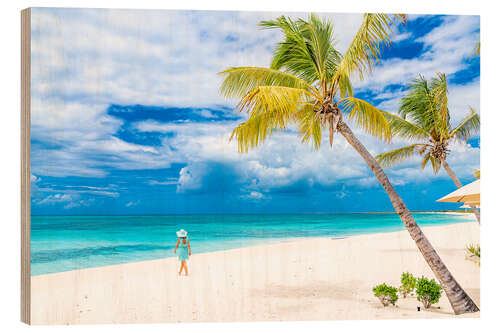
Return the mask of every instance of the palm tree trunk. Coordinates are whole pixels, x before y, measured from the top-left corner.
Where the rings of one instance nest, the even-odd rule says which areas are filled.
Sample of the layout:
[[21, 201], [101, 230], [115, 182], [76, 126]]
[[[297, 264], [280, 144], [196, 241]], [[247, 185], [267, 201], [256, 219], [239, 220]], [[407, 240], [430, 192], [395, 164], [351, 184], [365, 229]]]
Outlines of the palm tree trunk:
[[443, 287], [453, 309], [455, 314], [461, 314], [469, 312], [476, 312], [480, 310], [473, 301], [462, 288], [452, 275], [440, 258], [438, 254], [435, 250], [413, 218], [402, 199], [392, 186], [386, 174], [375, 159], [355, 136], [348, 126], [341, 120], [337, 127], [339, 131], [345, 138], [362, 157], [371, 169], [387, 193], [395, 210], [400, 217], [404, 225], [428, 264]]
[[[456, 175], [444, 159], [442, 162], [442, 164], [448, 174], [451, 178], [455, 184], [457, 188], [461, 188], [462, 186], [462, 184]], [[476, 206], [472, 205], [469, 205], [471, 208], [479, 224], [480, 224], [480, 214]]]

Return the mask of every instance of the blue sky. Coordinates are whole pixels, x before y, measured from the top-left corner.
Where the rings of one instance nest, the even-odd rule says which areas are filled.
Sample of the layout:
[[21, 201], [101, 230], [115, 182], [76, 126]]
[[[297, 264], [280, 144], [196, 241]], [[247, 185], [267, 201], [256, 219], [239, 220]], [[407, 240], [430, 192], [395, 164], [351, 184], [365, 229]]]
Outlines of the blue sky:
[[[235, 143], [229, 141], [231, 130], [246, 117], [233, 111], [236, 101], [223, 99], [218, 92], [220, 80], [216, 73], [230, 66], [269, 66], [274, 44], [281, 39], [278, 31], [258, 30], [257, 22], [284, 14], [293, 17], [306, 17], [305, 13], [224, 12], [64, 9], [34, 9], [32, 13], [32, 214], [171, 214], [194, 213], [280, 213], [385, 211], [393, 209], [385, 193], [357, 153], [339, 136], [335, 136], [333, 149], [325, 144], [316, 152], [309, 146], [300, 144], [294, 128], [275, 136], [263, 145], [247, 154], [238, 154]], [[393, 34], [393, 45], [385, 50], [373, 73], [362, 81], [354, 81], [356, 96], [364, 98], [383, 110], [395, 113], [408, 82], [418, 74], [430, 77], [439, 71], [447, 74], [449, 82], [449, 105], [455, 125], [466, 115], [470, 105], [480, 112], [479, 97], [480, 59], [472, 57], [472, 50], [479, 39], [479, 16], [410, 15], [408, 23]], [[430, 169], [421, 170], [417, 157], [387, 171], [389, 177], [411, 210], [452, 209], [456, 205], [434, 202], [438, 198], [454, 189], [454, 185], [443, 170], [435, 176]], [[466, 143], [453, 143], [448, 162], [464, 182], [472, 181], [472, 170], [479, 168], [479, 136]], [[338, 49], [342, 52], [346, 50], [361, 21], [360, 14], [321, 14], [333, 20]], [[355, 128], [355, 132], [373, 155], [406, 144], [397, 138], [389, 146]]]

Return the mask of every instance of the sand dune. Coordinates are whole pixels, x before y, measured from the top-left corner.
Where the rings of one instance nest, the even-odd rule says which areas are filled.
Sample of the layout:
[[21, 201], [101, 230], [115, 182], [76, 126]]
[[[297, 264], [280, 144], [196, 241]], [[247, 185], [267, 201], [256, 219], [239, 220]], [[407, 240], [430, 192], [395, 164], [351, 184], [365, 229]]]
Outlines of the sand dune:
[[[434, 277], [407, 232], [401, 232], [355, 236], [343, 239], [320, 238], [304, 239], [232, 250], [193, 255], [189, 261], [190, 277], [177, 276], [178, 262], [172, 258], [73, 271], [32, 277], [32, 324], [146, 323], [167, 322], [251, 321], [290, 320], [323, 320], [455, 317], [445, 295], [435, 307], [428, 311], [416, 312], [417, 302], [415, 298], [400, 299], [397, 306], [384, 308], [372, 294], [371, 289], [375, 284], [386, 282], [398, 286], [401, 272], [409, 271], [418, 276]], [[479, 242], [479, 225], [475, 222], [444, 226], [426, 227], [424, 231], [456, 278], [479, 306], [480, 270], [477, 264], [465, 259], [465, 245]], [[478, 317], [479, 313], [460, 316]]]

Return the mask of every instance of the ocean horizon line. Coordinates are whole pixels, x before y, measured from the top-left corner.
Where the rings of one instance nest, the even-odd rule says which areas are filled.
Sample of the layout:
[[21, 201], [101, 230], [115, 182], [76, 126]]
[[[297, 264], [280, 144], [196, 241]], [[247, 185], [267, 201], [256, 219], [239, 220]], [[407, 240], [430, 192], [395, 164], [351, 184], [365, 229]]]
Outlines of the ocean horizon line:
[[[55, 216], [62, 217], [66, 216], [70, 217], [81, 216], [91, 217], [104, 216], [184, 216], [207, 215], [330, 215], [353, 214], [398, 214], [394, 211], [352, 211], [350, 212], [312, 212], [290, 213], [264, 213], [260, 212], [254, 213], [185, 213], [153, 214], [149, 213], [139, 214], [31, 214], [30, 216], [34, 217]], [[410, 211], [410, 213], [443, 213], [452, 212], [468, 214], [472, 212], [472, 211], [464, 209], [465, 210], [455, 209], [450, 209], [446, 210], [420, 210]]]

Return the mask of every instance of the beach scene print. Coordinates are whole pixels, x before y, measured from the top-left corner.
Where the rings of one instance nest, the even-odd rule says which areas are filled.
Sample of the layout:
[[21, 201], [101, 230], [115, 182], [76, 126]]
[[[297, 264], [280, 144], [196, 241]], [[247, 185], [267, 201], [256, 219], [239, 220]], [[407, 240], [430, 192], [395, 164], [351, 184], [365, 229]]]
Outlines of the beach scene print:
[[44, 325], [142, 323], [458, 318], [480, 316], [480, 43], [480, 16], [320, 13], [35, 8], [31, 9], [31, 323]]

